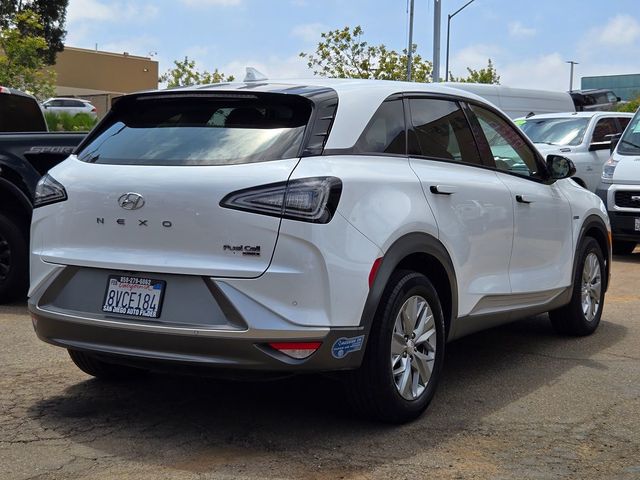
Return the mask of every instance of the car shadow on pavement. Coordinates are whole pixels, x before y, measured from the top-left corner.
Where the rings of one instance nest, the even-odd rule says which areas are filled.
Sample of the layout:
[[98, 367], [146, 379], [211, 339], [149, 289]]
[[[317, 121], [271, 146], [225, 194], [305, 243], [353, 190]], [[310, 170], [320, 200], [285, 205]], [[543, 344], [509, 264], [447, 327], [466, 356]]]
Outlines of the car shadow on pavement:
[[447, 345], [444, 373], [438, 392], [426, 414], [414, 422], [401, 426], [383, 425], [361, 420], [349, 409], [340, 382], [321, 376], [298, 377], [271, 382], [232, 382], [185, 376], [154, 375], [135, 383], [105, 383], [91, 379], [69, 386], [62, 395], [42, 399], [30, 407], [29, 416], [44, 427], [77, 444], [104, 452], [107, 456], [197, 473], [244, 465], [276, 462], [294, 477], [313, 470], [319, 464], [326, 471], [359, 473], [390, 462], [396, 463], [420, 453], [436, 450], [443, 442], [475, 428], [482, 418], [495, 414], [542, 388], [564, 380], [560, 378], [576, 366], [600, 370], [608, 367], [592, 357], [621, 340], [626, 334], [626, 327], [604, 321], [595, 335], [582, 338], [561, 337], [552, 332], [547, 315], [543, 315], [473, 335]]
[[634, 253], [623, 255], [613, 255], [613, 259], [617, 262], [624, 263], [636, 263], [640, 264], [640, 249], [635, 249]]

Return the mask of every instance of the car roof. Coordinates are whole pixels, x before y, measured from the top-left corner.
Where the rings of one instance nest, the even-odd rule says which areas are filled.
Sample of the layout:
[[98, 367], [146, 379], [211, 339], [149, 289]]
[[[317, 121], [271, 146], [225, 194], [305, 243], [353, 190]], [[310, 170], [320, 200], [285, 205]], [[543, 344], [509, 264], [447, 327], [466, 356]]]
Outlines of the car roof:
[[563, 112], [555, 113], [539, 114], [527, 117], [523, 117], [520, 119], [530, 120], [534, 119], [557, 118], [589, 118], [605, 116], [608, 117], [633, 117], [633, 113], [608, 111], [583, 111], [579, 112]]
[[262, 81], [219, 83], [207, 85], [180, 87], [170, 89], [141, 92], [146, 95], [163, 94], [170, 92], [234, 91], [284, 93], [307, 95], [322, 89], [332, 89], [338, 94], [338, 107], [332, 128], [325, 147], [329, 149], [349, 148], [353, 146], [373, 115], [384, 100], [395, 94], [416, 92], [430, 94], [448, 95], [495, 106], [478, 95], [462, 90], [441, 84], [365, 79], [339, 79], [316, 77], [315, 78], [266, 80]]
[[45, 102], [51, 101], [54, 100], [76, 100], [87, 103], [91, 103], [91, 101], [85, 99], [73, 97], [51, 97], [53, 98], [48, 98]]

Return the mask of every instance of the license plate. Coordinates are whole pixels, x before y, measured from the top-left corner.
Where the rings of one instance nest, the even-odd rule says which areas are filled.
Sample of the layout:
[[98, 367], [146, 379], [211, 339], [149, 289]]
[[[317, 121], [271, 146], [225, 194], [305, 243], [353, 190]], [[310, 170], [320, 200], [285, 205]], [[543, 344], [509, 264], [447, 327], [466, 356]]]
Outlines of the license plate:
[[156, 318], [160, 316], [161, 307], [166, 283], [165, 281], [133, 276], [128, 276], [110, 275], [108, 279], [102, 310], [104, 312], [122, 315], [139, 317]]
[[640, 231], [640, 218], [635, 218], [635, 231]]

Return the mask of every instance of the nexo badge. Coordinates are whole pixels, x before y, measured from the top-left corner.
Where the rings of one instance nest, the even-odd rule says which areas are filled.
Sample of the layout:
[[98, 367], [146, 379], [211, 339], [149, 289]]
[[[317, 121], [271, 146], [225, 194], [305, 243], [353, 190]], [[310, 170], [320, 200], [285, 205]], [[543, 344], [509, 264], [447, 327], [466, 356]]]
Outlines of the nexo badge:
[[332, 354], [335, 358], [339, 359], [344, 358], [347, 354], [361, 350], [362, 346], [364, 342], [364, 335], [359, 336], [351, 338], [347, 338], [343, 337], [338, 339], [333, 345], [332, 350]]

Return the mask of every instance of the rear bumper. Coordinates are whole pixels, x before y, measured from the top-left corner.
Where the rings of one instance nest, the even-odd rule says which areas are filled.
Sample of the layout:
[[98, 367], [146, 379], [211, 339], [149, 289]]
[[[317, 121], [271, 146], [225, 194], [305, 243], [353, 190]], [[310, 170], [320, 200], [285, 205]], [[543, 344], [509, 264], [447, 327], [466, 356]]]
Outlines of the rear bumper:
[[[199, 332], [195, 330], [191, 334], [147, 331], [116, 328], [77, 318], [71, 318], [45, 312], [30, 306], [34, 329], [41, 340], [60, 347], [93, 353], [106, 358], [113, 362], [161, 370], [171, 369], [186, 370], [190, 367], [223, 370], [227, 373], [240, 370], [253, 370], [284, 373], [332, 371], [354, 369], [360, 365], [364, 351], [364, 342], [361, 349], [339, 358], [333, 346], [342, 338], [354, 338], [365, 334], [361, 329], [338, 328], [297, 332], [288, 331], [282, 337], [254, 338], [251, 332], [243, 332], [247, 335], [225, 336], [223, 331], [213, 337], [212, 332]], [[267, 343], [282, 341], [296, 340], [303, 341], [316, 340], [322, 342], [320, 348], [308, 358], [301, 360], [295, 359], [269, 347]]]
[[[166, 274], [152, 274], [168, 283], [161, 316], [157, 319], [125, 316], [102, 312], [106, 280], [110, 274], [122, 272], [89, 268], [59, 266], [33, 291], [28, 303], [34, 328], [40, 340], [60, 347], [88, 352], [107, 357], [115, 363], [139, 364], [147, 368], [164, 370], [167, 366], [186, 367], [204, 367], [216, 369], [285, 372], [331, 371], [357, 368], [361, 363], [365, 345], [365, 331], [359, 326], [308, 326], [294, 323], [224, 282], [207, 277]], [[273, 348], [268, 344], [284, 342], [321, 342], [320, 347], [306, 359], [295, 359]]]

